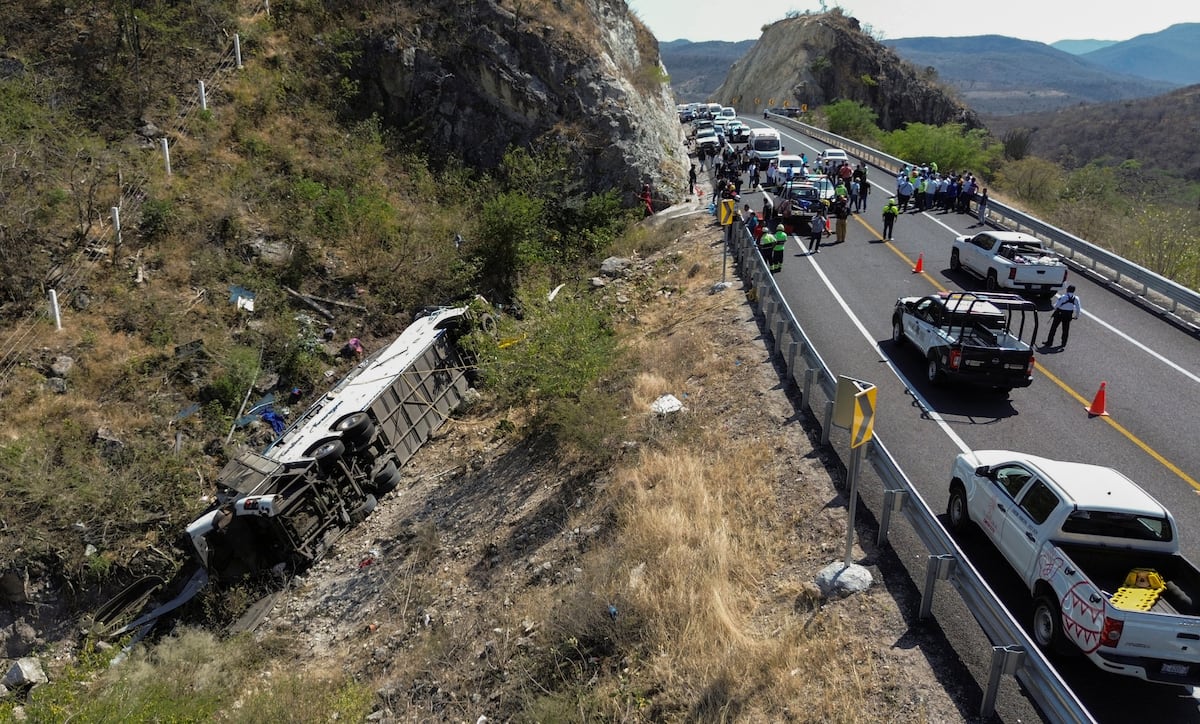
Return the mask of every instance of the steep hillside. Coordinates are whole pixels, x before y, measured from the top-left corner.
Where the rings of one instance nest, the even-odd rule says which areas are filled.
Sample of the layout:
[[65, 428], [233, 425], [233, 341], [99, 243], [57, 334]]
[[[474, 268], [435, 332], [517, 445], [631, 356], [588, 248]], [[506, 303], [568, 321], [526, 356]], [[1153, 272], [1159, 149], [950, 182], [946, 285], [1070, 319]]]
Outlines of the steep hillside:
[[1200, 83], [1200, 23], [1181, 23], [1169, 27], [1160, 32], [1143, 35], [1086, 53], [1083, 57], [1087, 60], [1117, 72], [1127, 73], [1176, 84], [1191, 84]]
[[360, 22], [347, 17], [347, 27], [356, 31], [337, 48], [353, 57], [350, 72], [360, 91], [352, 106], [365, 117], [378, 113], [386, 123], [415, 135], [432, 156], [458, 155], [472, 165], [495, 166], [510, 143], [525, 146], [548, 136], [569, 141], [575, 148], [575, 160], [584, 186], [595, 191], [614, 187], [635, 190], [647, 179], [669, 198], [678, 198], [686, 184], [687, 160], [682, 137], [654, 36], [636, 20], [623, 0], [583, 0], [504, 3], [496, 0], [470, 3], [465, 11], [458, 0], [413, 3], [404, 22], [381, 22], [376, 14]]
[[670, 83], [677, 102], [704, 102], [713, 101], [726, 102], [715, 95], [730, 68], [753, 46], [755, 41], [725, 42], [721, 41], [693, 42], [686, 40], [676, 40], [659, 45], [663, 63], [670, 77]]
[[886, 41], [900, 56], [922, 68], [933, 68], [941, 81], [956, 89], [966, 103], [982, 115], [993, 115], [1042, 111], [1083, 103], [1094, 103], [1154, 95], [1171, 90], [1176, 84], [1136, 77], [1099, 66], [1084, 56], [1075, 56], [1041, 43], [994, 35], [951, 38], [920, 37]]
[[733, 100], [739, 109], [751, 112], [765, 107], [785, 104], [818, 106], [841, 99], [863, 102], [878, 114], [878, 124], [885, 130], [893, 130], [909, 122], [936, 124], [960, 122], [972, 127], [980, 125], [974, 114], [889, 49], [862, 32], [858, 20], [836, 11], [820, 14], [807, 14], [781, 20], [767, 27], [758, 41], [733, 67], [716, 93], [719, 98]]
[[1147, 170], [1163, 171], [1194, 182], [1200, 180], [1200, 148], [1196, 143], [1196, 119], [1200, 117], [1200, 85], [1193, 85], [1157, 97], [1069, 108], [1044, 113], [986, 118], [987, 126], [999, 137], [1015, 127], [1031, 130], [1031, 153], [1057, 162], [1068, 168], [1075, 168], [1091, 161], [1114, 163], [1135, 159]]
[[[171, 574], [186, 555], [170, 544], [210, 500], [221, 465], [239, 445], [262, 446], [271, 436], [255, 418], [240, 421], [249, 399], [274, 398], [282, 419], [308, 405], [349, 362], [338, 351], [352, 336], [368, 347], [394, 337], [420, 308], [477, 297], [508, 306], [583, 263], [612, 254], [643, 179], [653, 182], [658, 206], [682, 196], [688, 159], [653, 38], [620, 0], [531, 3], [475, 2], [384, 2], [240, 4], [231, 0], [133, 5], [105, 0], [78, 10], [48, 0], [6, 6], [0, 76], [0, 301], [0, 649], [18, 656], [73, 628], [79, 613], [133, 577]], [[32, 633], [8, 647], [8, 634], [19, 617]], [[51, 289], [61, 305], [61, 330], [48, 312]], [[207, 108], [201, 108], [196, 79], [205, 80]]]

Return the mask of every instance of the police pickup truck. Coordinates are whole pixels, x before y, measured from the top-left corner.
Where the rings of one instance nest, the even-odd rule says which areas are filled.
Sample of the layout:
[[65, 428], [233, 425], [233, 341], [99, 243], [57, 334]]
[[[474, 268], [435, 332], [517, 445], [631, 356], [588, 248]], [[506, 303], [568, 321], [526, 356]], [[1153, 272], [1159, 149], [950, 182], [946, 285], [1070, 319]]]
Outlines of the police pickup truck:
[[931, 384], [938, 384], [949, 378], [1007, 391], [1017, 387], [1026, 387], [1032, 383], [1034, 366], [1033, 346], [1036, 339], [1038, 322], [1036, 305], [1018, 295], [1001, 293], [944, 292], [923, 297], [905, 297], [897, 300], [892, 319], [892, 341], [898, 345], [908, 341], [915, 345], [927, 360], [927, 378]]
[[1051, 653], [1080, 651], [1100, 669], [1149, 681], [1190, 686], [1200, 685], [1200, 571], [1180, 553], [1178, 530], [1172, 514], [1141, 487], [1114, 469], [1083, 463], [1058, 461], [1005, 450], [979, 450], [957, 455], [952, 467], [947, 516], [950, 527], [959, 533], [978, 527], [1027, 586], [1034, 600], [1032, 635], [1039, 646]]
[[1020, 232], [988, 231], [970, 235], [958, 236], [953, 243], [949, 265], [954, 271], [965, 270], [983, 279], [988, 292], [1003, 289], [1023, 291], [1046, 297], [1050, 296], [1065, 283], [1069, 271], [1060, 256], [1048, 248], [1037, 238]]

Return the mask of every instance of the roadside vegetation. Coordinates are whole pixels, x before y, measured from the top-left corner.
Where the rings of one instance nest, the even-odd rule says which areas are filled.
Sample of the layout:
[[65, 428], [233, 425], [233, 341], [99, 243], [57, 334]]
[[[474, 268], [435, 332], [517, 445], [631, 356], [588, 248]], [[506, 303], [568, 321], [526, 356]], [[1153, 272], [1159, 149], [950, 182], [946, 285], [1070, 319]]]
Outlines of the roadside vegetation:
[[915, 122], [893, 132], [882, 131], [876, 124], [877, 116], [869, 107], [857, 102], [842, 99], [816, 110], [814, 121], [832, 132], [878, 148], [894, 156], [920, 163], [935, 161], [942, 170], [972, 171], [991, 190], [989, 194], [1192, 289], [1200, 289], [1200, 210], [1194, 201], [1200, 194], [1200, 185], [1133, 159], [1100, 158], [1071, 169], [1029, 154], [1030, 140], [1028, 129], [1014, 129], [998, 139], [979, 129], [966, 129], [958, 125], [932, 126]]

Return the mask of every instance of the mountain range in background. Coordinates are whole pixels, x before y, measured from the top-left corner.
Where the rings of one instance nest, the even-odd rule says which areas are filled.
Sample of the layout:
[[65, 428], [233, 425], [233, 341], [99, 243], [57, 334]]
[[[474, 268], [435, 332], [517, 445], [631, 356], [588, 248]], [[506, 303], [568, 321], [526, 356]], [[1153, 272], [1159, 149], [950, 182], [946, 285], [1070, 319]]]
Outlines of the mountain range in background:
[[670, 77], [670, 83], [677, 102], [708, 102], [717, 88], [722, 84], [731, 66], [748, 52], [757, 40], [747, 40], [734, 42], [720, 41], [694, 42], [684, 39], [660, 43], [660, 55]]
[[1181, 85], [1200, 83], [1200, 23], [1180, 23], [1155, 33], [1141, 35], [1091, 51], [1082, 56], [1087, 60], [1116, 71]]
[[1050, 43], [1050, 46], [1059, 50], [1075, 55], [1082, 55], [1098, 49], [1112, 45], [1120, 41], [1088, 39], [1067, 39]]
[[[919, 68], [933, 68], [941, 82], [956, 90], [967, 104], [985, 116], [1049, 111], [1079, 104], [1100, 103], [1159, 95], [1184, 85], [1200, 83], [1200, 23], [1185, 23], [1123, 41], [1064, 40], [1059, 42], [1079, 54], [1042, 43], [995, 35], [949, 38], [922, 37], [883, 41], [903, 58]], [[732, 67], [757, 41], [693, 43], [684, 39], [660, 44], [660, 52], [678, 102], [706, 101], [721, 84]]]
[[1066, 168], [1076, 168], [1093, 161], [1109, 164], [1136, 158], [1147, 171], [1165, 171], [1193, 183], [1200, 182], [1200, 147], [1195, 142], [1200, 125], [1200, 85], [1192, 85], [1153, 97], [1063, 108], [1034, 114], [983, 117], [983, 121], [994, 136], [1002, 137], [1010, 131], [1021, 129], [1029, 131], [1030, 151], [1033, 155], [1054, 161]]

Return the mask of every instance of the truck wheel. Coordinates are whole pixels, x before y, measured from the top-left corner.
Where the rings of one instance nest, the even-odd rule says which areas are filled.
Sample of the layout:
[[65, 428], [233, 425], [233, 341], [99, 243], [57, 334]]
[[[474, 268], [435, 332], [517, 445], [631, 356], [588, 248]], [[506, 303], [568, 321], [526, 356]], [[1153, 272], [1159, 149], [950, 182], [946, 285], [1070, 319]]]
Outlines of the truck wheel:
[[313, 446], [306, 452], [306, 456], [311, 457], [316, 461], [317, 466], [321, 471], [326, 473], [330, 471], [345, 453], [345, 444], [338, 438], [330, 438], [319, 442]]
[[994, 292], [998, 290], [999, 286], [997, 274], [995, 270], [989, 270], [986, 279], [985, 284], [987, 291]]
[[944, 375], [939, 366], [936, 353], [931, 353], [928, 359], [927, 368], [927, 378], [930, 384], [935, 385], [940, 385], [944, 380]]
[[950, 262], [950, 269], [957, 272], [961, 270], [961, 264], [959, 250], [954, 248], [951, 253]]
[[393, 491], [400, 481], [400, 475], [394, 461], [389, 460], [385, 466], [377, 473], [372, 477], [372, 488], [377, 496], [381, 496]]
[[361, 523], [377, 506], [377, 498], [373, 495], [367, 494], [362, 503], [351, 512], [350, 516], [353, 524]]
[[352, 447], [357, 447], [370, 441], [375, 432], [375, 427], [369, 415], [365, 412], [356, 412], [347, 415], [337, 420], [330, 430], [341, 433], [343, 440]]
[[1037, 645], [1045, 651], [1060, 654], [1067, 650], [1066, 642], [1062, 628], [1062, 616], [1058, 603], [1050, 595], [1041, 595], [1035, 601], [1032, 623], [1032, 633]]
[[947, 516], [949, 527], [953, 532], [961, 534], [967, 531], [970, 522], [965, 491], [961, 484], [957, 483], [951, 486], [947, 508]]
[[902, 321], [898, 318], [894, 318], [892, 324], [892, 341], [897, 345], [903, 344], [905, 340]]

